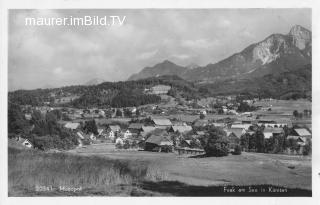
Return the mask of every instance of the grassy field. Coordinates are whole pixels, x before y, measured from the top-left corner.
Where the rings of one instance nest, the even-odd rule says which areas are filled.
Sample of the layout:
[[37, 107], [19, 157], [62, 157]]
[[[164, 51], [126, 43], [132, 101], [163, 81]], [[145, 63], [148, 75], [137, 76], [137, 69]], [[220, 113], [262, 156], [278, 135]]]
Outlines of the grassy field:
[[311, 110], [312, 104], [310, 101], [306, 100], [274, 100], [270, 101], [259, 101], [254, 104], [256, 106], [271, 107], [272, 109], [272, 111], [281, 113], [285, 114], [289, 114], [292, 115], [293, 111], [296, 110], [300, 112], [303, 112], [303, 110], [308, 109], [306, 110]]
[[[223, 191], [227, 187], [231, 188], [235, 186], [242, 189], [247, 189], [241, 196], [254, 195], [258, 196], [269, 193], [250, 193], [248, 189], [255, 187], [260, 190], [270, 187], [289, 190], [284, 196], [311, 196], [311, 157], [306, 157], [249, 153], [236, 156], [232, 155], [222, 158], [180, 155], [173, 153], [159, 153], [129, 150], [115, 150], [113, 144], [99, 144], [73, 150], [63, 153], [44, 153], [39, 151], [10, 148], [8, 161], [9, 169], [9, 196], [83, 196], [87, 195], [110, 196], [219, 196], [237, 195], [236, 194]], [[73, 191], [59, 190], [60, 186], [82, 189]], [[36, 189], [40, 187], [52, 188], [52, 190], [40, 191]], [[282, 193], [270, 193], [275, 197]]]
[[148, 180], [149, 181], [164, 180], [160, 172], [148, 166], [146, 162], [135, 160], [121, 160], [104, 158], [97, 156], [78, 156], [66, 153], [43, 153], [39, 151], [20, 149], [9, 147], [8, 168], [8, 183], [9, 196], [58, 195], [115, 195], [119, 196], [124, 195], [130, 195], [134, 184], [140, 181]]
[[177, 181], [192, 185], [206, 186], [219, 185], [242, 185], [265, 184], [270, 184], [278, 186], [284, 186], [294, 188], [301, 188], [311, 190], [311, 157], [255, 153], [242, 153], [242, 155], [230, 155], [222, 158], [210, 157], [203, 158], [195, 156], [181, 155], [174, 153], [157, 153], [141, 151], [121, 151], [114, 149], [114, 145], [110, 144], [97, 145], [71, 151], [70, 152], [86, 156], [95, 155], [103, 156], [114, 159], [126, 159], [147, 161], [150, 166], [154, 167], [165, 176], [166, 180]]

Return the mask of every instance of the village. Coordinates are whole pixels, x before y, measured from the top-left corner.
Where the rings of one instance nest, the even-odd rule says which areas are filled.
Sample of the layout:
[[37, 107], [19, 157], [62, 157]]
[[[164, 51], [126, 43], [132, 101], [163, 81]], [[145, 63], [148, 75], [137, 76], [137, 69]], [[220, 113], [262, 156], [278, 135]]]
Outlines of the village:
[[[205, 152], [200, 140], [206, 135], [210, 126], [221, 129], [226, 133], [225, 138], [229, 141], [228, 148], [230, 153], [234, 153], [236, 147], [240, 148], [240, 151], [253, 152], [258, 151], [256, 146], [251, 146], [249, 141], [258, 129], [262, 131], [265, 146], [269, 144], [284, 138], [286, 145], [283, 154], [298, 155], [309, 155], [312, 139], [311, 116], [310, 103], [306, 100], [289, 101], [272, 99], [247, 99], [240, 96], [220, 96], [197, 100], [175, 99], [167, 94], [172, 87], [164, 85], [158, 85], [149, 89], [145, 89], [144, 93], [152, 93], [161, 97], [161, 104], [150, 104], [137, 107], [113, 108], [93, 108], [81, 109], [69, 107], [60, 107], [58, 103], [70, 101], [76, 97], [66, 95], [57, 97], [53, 92], [52, 96], [55, 97], [56, 106], [23, 106], [24, 117], [28, 120], [32, 120], [32, 112], [37, 111], [43, 115], [54, 110], [58, 110], [62, 116], [58, 123], [65, 128], [76, 134], [78, 143], [76, 149], [86, 149], [87, 146], [99, 144], [112, 144], [116, 150], [141, 150], [157, 152], [174, 152], [180, 154], [204, 154]], [[27, 147], [34, 147], [31, 141], [19, 136], [18, 141]], [[271, 148], [265, 148], [263, 152], [270, 153], [276, 153], [271, 144]], [[83, 129], [87, 124], [91, 124], [91, 129]]]

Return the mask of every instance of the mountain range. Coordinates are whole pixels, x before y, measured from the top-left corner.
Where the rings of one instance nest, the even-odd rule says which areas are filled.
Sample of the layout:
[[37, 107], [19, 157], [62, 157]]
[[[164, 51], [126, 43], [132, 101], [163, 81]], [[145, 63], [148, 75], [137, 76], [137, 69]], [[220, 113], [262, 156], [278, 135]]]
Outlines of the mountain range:
[[192, 68], [177, 65], [174, 63], [166, 60], [151, 67], [147, 67], [143, 69], [138, 73], [132, 75], [128, 80], [134, 80], [165, 75], [176, 75], [186, 80], [200, 83], [214, 83], [232, 79], [254, 79], [272, 74], [273, 75], [290, 72], [305, 66], [311, 64], [312, 52], [312, 42], [311, 31], [299, 25], [294, 25], [287, 34], [273, 34], [261, 41], [250, 45], [238, 53], [236, 53], [225, 59], [213, 64], [209, 64], [202, 67], [193, 66]]

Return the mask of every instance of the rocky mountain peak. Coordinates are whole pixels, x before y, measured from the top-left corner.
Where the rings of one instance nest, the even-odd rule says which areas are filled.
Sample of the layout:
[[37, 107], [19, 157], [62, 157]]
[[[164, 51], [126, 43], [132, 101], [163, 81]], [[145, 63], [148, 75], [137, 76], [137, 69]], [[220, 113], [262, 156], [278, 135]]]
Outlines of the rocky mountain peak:
[[311, 42], [311, 32], [307, 29], [299, 25], [294, 25], [290, 30], [288, 35], [292, 37], [293, 44], [301, 50], [305, 49], [307, 45]]

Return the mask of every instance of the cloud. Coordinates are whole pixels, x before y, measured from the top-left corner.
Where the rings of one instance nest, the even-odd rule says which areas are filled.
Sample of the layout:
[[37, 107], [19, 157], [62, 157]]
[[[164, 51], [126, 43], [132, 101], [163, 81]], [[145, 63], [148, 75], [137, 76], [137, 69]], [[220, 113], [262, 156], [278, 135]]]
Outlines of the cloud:
[[191, 58], [191, 56], [187, 54], [176, 54], [171, 56], [174, 58], [178, 58], [176, 59], [184, 60], [190, 58]]
[[53, 69], [53, 73], [56, 75], [60, 75], [63, 74], [63, 68], [61, 67], [57, 67]]
[[220, 43], [218, 42], [220, 41], [215, 40], [203, 39], [196, 39], [194, 40], [184, 40], [181, 42], [181, 46], [195, 49], [207, 49]]
[[158, 52], [158, 50], [152, 50], [154, 51], [150, 51], [144, 52], [142, 53], [137, 55], [136, 58], [136, 59], [141, 60], [143, 60], [151, 58], [155, 56]]

